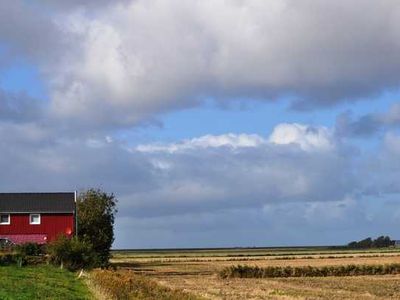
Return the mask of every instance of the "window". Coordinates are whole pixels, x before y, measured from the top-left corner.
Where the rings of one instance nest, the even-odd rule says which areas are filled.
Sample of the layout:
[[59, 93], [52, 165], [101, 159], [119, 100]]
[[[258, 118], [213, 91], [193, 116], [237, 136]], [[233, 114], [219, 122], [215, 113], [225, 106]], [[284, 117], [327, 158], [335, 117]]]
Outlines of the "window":
[[8, 214], [0, 214], [0, 225], [9, 225], [10, 223], [10, 215]]
[[40, 214], [30, 214], [30, 224], [33, 225], [37, 225], [41, 223], [41, 219]]

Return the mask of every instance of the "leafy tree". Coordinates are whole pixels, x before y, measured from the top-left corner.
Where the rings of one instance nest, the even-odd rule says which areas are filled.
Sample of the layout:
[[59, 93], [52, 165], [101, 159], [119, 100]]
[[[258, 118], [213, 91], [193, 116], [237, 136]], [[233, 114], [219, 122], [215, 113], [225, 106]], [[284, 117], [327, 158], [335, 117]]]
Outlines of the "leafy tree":
[[357, 248], [358, 246], [358, 242], [357, 241], [353, 241], [349, 243], [348, 246], [350, 248]]
[[381, 236], [374, 240], [373, 244], [375, 244], [372, 246], [379, 248], [392, 246], [392, 242], [389, 236]]
[[372, 240], [369, 236], [368, 238], [362, 240], [358, 242], [359, 246], [359, 248], [371, 248], [373, 244]]
[[117, 202], [113, 194], [108, 194], [98, 189], [90, 189], [80, 194], [77, 200], [78, 229], [77, 230], [79, 239], [91, 244], [93, 249], [98, 257], [100, 266], [107, 266], [110, 256], [110, 251], [114, 238], [114, 221], [117, 210], [116, 206]]

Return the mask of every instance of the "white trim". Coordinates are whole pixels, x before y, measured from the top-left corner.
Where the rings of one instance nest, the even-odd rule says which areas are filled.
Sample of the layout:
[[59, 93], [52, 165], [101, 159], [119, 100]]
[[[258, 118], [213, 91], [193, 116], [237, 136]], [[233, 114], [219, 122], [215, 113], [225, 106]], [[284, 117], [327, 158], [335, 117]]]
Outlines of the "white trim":
[[[41, 215], [37, 213], [32, 213], [34, 214], [30, 214], [29, 217], [29, 224], [32, 225], [40, 225], [41, 223]], [[32, 216], [38, 216], [39, 218], [38, 222], [32, 222]]]
[[0, 221], [0, 225], [10, 225], [10, 220], [11, 222], [10, 218], [11, 220], [10, 214], [5, 213], [1, 213], [0, 215], [7, 215], [8, 217], [8, 222], [1, 222], [1, 219]]

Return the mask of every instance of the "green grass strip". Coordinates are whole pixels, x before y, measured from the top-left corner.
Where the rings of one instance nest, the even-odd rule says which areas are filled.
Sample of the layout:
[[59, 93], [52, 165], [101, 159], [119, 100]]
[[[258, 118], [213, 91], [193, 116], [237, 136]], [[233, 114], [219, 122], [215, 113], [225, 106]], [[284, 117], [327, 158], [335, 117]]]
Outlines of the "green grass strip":
[[75, 273], [50, 266], [16, 267], [18, 266], [4, 266], [0, 268], [0, 300], [51, 299], [92, 299], [87, 287], [84, 282], [77, 278]]

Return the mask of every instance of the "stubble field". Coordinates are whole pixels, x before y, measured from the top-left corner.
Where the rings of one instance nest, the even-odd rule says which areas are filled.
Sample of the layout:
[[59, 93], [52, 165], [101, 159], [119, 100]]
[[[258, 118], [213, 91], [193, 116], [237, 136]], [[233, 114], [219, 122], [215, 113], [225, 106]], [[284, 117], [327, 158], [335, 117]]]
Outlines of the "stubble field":
[[238, 278], [224, 279], [217, 275], [223, 269], [230, 266], [243, 265], [262, 267], [279, 266], [289, 266], [293, 267], [310, 266], [322, 267], [327, 266], [358, 265], [384, 265], [396, 263], [400, 264], [400, 249], [352, 250], [321, 248], [281, 248], [245, 249], [188, 250], [119, 251], [114, 251], [112, 263], [119, 268], [131, 270], [136, 273], [149, 277], [164, 286], [174, 289], [181, 290], [205, 299], [400, 299], [400, 275], [347, 276], [339, 277], [300, 277], [278, 278]]

